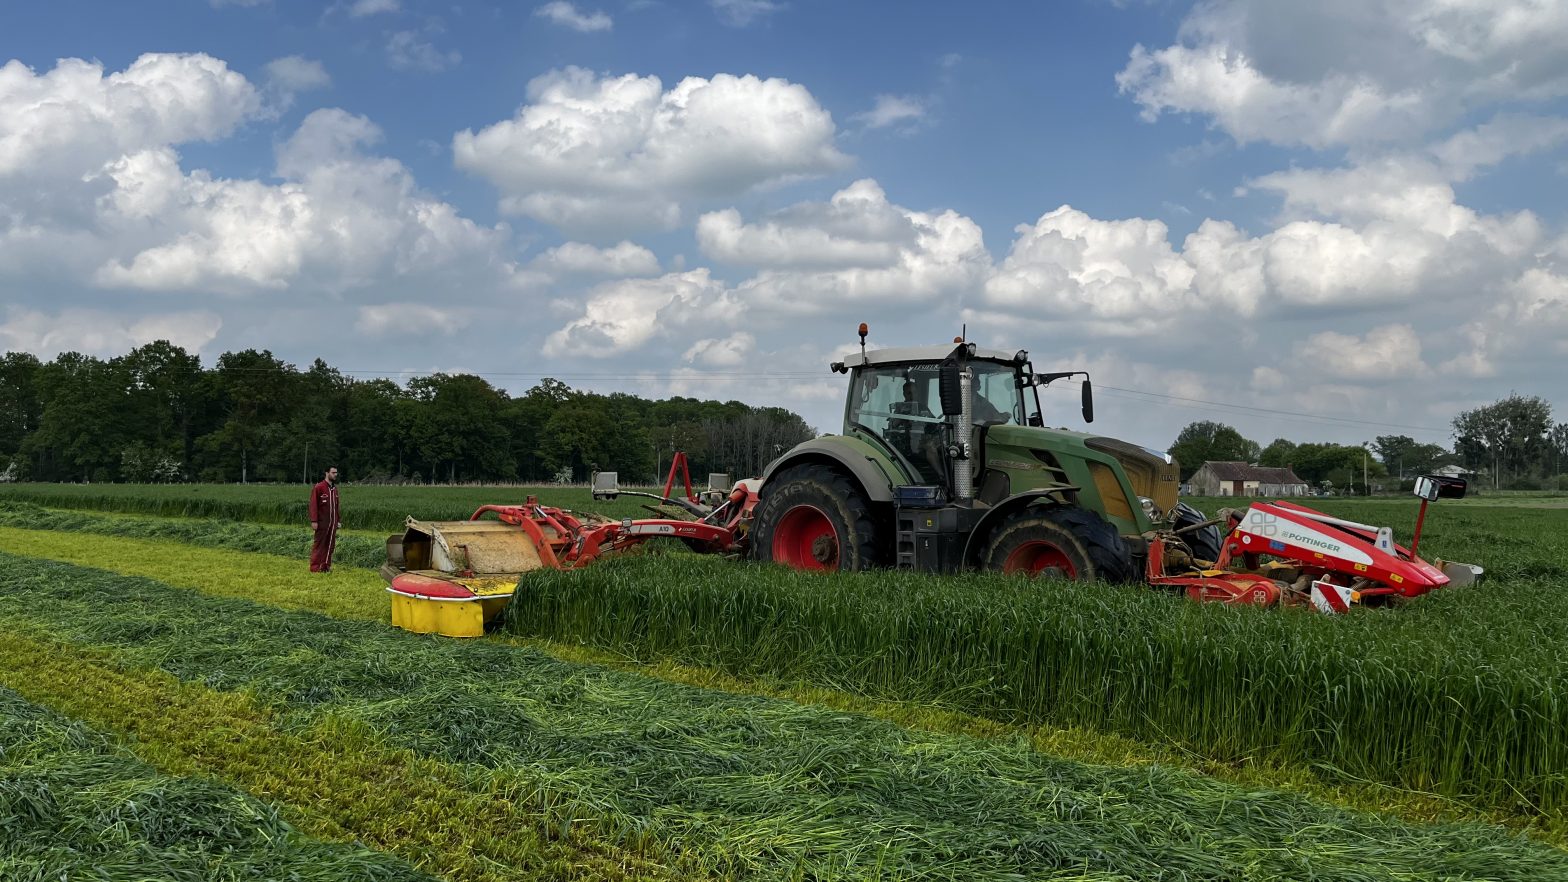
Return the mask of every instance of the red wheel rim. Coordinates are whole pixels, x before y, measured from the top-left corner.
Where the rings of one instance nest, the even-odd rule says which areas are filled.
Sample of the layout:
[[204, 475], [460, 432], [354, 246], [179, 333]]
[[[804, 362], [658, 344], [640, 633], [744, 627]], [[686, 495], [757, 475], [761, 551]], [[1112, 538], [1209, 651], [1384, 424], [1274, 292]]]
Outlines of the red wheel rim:
[[1030, 540], [1019, 545], [1005, 559], [1002, 569], [1004, 573], [1061, 578], [1072, 580], [1077, 578], [1077, 571], [1072, 561], [1062, 549], [1054, 543], [1043, 540]]
[[785, 513], [774, 532], [772, 544], [772, 560], [797, 569], [822, 571], [839, 569], [839, 540], [832, 523], [824, 512], [810, 505], [799, 505]]

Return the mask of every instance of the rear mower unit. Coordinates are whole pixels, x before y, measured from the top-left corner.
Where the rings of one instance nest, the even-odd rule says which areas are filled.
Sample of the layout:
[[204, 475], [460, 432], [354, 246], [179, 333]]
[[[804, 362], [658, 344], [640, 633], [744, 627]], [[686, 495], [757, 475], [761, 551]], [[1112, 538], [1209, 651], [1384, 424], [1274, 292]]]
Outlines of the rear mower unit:
[[482, 635], [484, 626], [508, 604], [521, 574], [543, 567], [569, 569], [586, 565], [602, 556], [631, 548], [653, 539], [676, 539], [699, 553], [738, 554], [744, 551], [737, 542], [757, 495], [747, 482], [738, 482], [715, 507], [693, 495], [688, 474], [685, 499], [670, 496], [677, 470], [687, 471], [683, 456], [673, 463], [664, 496], [615, 489], [613, 473], [595, 495], [602, 499], [624, 494], [645, 496], [678, 506], [700, 517], [695, 520], [667, 518], [613, 520], [540, 504], [532, 495], [521, 505], [482, 505], [467, 521], [420, 521], [409, 517], [404, 533], [387, 539], [388, 563], [381, 569], [393, 601], [393, 625], [415, 632], [464, 637]]

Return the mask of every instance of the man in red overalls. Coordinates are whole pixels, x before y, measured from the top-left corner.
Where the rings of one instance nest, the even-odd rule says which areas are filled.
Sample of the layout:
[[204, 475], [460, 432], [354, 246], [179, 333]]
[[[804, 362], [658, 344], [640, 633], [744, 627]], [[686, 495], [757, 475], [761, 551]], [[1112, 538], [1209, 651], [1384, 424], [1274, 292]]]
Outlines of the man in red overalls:
[[335, 545], [336, 534], [341, 525], [339, 498], [337, 486], [339, 472], [335, 466], [326, 470], [324, 480], [312, 487], [309, 508], [309, 515], [314, 538], [310, 560], [310, 572], [329, 572]]

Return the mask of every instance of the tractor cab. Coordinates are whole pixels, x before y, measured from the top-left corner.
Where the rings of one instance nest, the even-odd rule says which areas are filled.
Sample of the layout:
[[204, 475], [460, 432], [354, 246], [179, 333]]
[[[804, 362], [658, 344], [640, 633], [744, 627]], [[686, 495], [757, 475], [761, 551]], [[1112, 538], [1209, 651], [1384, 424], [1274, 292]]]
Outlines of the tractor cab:
[[[868, 353], [865, 362], [848, 369], [851, 375], [843, 432], [884, 444], [915, 483], [951, 487], [953, 428], [962, 421], [962, 402], [942, 401], [943, 364], [953, 349], [940, 346], [884, 350]], [[1027, 361], [999, 352], [978, 350], [968, 362], [971, 391], [969, 424], [982, 431], [998, 425], [1039, 426], [1043, 424], [1037, 395], [1032, 383]]]
[[1178, 467], [1166, 454], [1114, 439], [1067, 430], [1046, 428], [1038, 389], [1060, 380], [1081, 377], [1081, 414], [1085, 423], [1094, 421], [1092, 385], [1085, 371], [1036, 372], [1027, 352], [987, 349], [959, 340], [953, 344], [873, 350], [830, 367], [850, 376], [842, 436], [863, 441], [894, 466], [894, 491], [984, 509], [1051, 496], [1058, 503], [1086, 506], [1104, 515], [1124, 535], [1139, 536], [1176, 507]]

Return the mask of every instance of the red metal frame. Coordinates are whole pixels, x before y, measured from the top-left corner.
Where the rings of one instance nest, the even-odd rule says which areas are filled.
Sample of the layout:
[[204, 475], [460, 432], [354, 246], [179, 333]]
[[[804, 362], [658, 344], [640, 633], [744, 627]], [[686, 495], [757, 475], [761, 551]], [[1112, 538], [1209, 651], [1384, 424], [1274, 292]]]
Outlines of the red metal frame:
[[[1278, 559], [1310, 584], [1336, 586], [1355, 601], [1392, 596], [1414, 597], [1448, 584], [1447, 575], [1414, 553], [1424, 518], [1425, 501], [1411, 550], [1392, 543], [1390, 531], [1341, 519], [1289, 502], [1257, 502], [1233, 517], [1213, 569], [1166, 573], [1170, 537], [1156, 536], [1149, 541], [1145, 579], [1153, 586], [1177, 589], [1193, 600], [1269, 606], [1313, 603], [1312, 591], [1279, 583], [1260, 565], [1265, 557]], [[657, 538], [675, 538], [707, 553], [739, 553], [758, 497], [751, 483], [741, 481], [722, 504], [700, 521], [659, 518], [584, 522], [569, 511], [539, 504], [533, 495], [522, 505], [483, 505], [469, 519], [491, 514], [523, 531], [538, 550], [542, 565], [568, 570]], [[694, 500], [686, 456], [677, 452], [664, 489], [666, 499], [675, 488], [677, 475], [682, 475], [688, 498]], [[1340, 609], [1339, 597], [1324, 596], [1329, 608]]]
[[1157, 537], [1149, 543], [1146, 574], [1147, 581], [1153, 586], [1181, 589], [1190, 600], [1266, 606], [1273, 606], [1281, 603], [1283, 592], [1272, 579], [1255, 575], [1215, 570], [1168, 575], [1165, 571], [1165, 539]]
[[535, 546], [544, 565], [556, 569], [570, 569], [583, 566], [604, 555], [630, 548], [655, 538], [674, 538], [698, 545], [701, 550], [713, 553], [740, 552], [737, 542], [743, 525], [756, 503], [756, 493], [742, 486], [734, 489], [724, 503], [709, 516], [717, 522], [655, 518], [585, 523], [566, 510], [539, 504], [531, 495], [523, 505], [485, 505], [477, 508], [469, 520], [477, 520], [491, 513], [503, 522], [519, 527]]
[[675, 451], [662, 494], [666, 499], [670, 498], [675, 485], [678, 470], [683, 479], [686, 499], [691, 502], [695, 503], [699, 501], [693, 490], [687, 457], [683, 451]]
[[1334, 518], [1301, 505], [1282, 501], [1253, 503], [1242, 515], [1224, 541], [1217, 567], [1226, 568], [1239, 561], [1239, 569], [1254, 570], [1264, 555], [1288, 561], [1314, 580], [1326, 579], [1354, 587], [1361, 597], [1395, 596], [1414, 597], [1447, 585], [1450, 580], [1443, 572], [1400, 545], [1389, 543], [1387, 550], [1377, 546], [1377, 529]]

